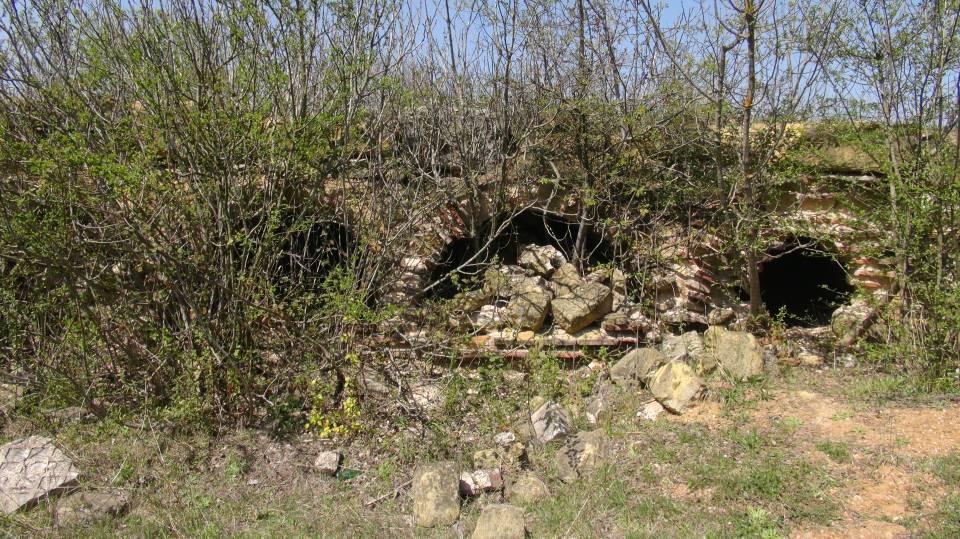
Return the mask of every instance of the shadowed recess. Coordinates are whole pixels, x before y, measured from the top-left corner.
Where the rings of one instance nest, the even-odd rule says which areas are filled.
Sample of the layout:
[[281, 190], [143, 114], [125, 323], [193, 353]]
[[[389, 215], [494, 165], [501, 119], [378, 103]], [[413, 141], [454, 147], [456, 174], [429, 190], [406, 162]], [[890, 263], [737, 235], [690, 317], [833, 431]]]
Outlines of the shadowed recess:
[[832, 313], [836, 308], [848, 302], [854, 289], [848, 280], [846, 270], [838, 259], [812, 238], [798, 237], [767, 251], [768, 259], [760, 265], [760, 282], [762, 298], [768, 312], [773, 316], [782, 316], [787, 326], [802, 327], [813, 327], [829, 324]]
[[314, 283], [322, 280], [333, 267], [344, 263], [349, 260], [354, 240], [349, 230], [343, 223], [333, 220], [323, 220], [292, 228], [283, 246], [283, 250], [279, 262], [276, 280], [283, 284], [302, 283]]

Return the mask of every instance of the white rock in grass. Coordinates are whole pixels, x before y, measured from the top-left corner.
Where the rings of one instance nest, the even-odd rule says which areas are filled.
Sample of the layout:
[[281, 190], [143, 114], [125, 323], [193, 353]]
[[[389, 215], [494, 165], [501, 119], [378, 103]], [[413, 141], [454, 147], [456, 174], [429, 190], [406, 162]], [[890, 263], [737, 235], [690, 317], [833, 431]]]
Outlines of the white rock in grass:
[[38, 436], [32, 436], [11, 442], [0, 447], [0, 509], [6, 514], [13, 513], [21, 507], [74, 484], [80, 473], [67, 455], [57, 448], [50, 439]]

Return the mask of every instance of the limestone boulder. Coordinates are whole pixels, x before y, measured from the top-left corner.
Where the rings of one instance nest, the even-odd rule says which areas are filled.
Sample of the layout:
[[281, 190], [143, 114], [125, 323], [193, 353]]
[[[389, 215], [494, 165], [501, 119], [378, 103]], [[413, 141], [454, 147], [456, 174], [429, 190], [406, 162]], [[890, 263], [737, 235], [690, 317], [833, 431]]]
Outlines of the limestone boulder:
[[610, 368], [610, 378], [615, 384], [625, 387], [640, 387], [655, 370], [667, 362], [666, 357], [660, 352], [653, 348], [646, 347], [633, 350], [628, 353]]
[[627, 281], [625, 273], [618, 268], [602, 268], [589, 273], [583, 280], [590, 282], [598, 282], [610, 286], [615, 293], [626, 295], [626, 285]]
[[481, 289], [465, 291], [457, 294], [453, 301], [456, 307], [465, 312], [473, 312], [479, 310], [486, 304], [496, 298], [488, 291], [481, 288]]
[[670, 361], [658, 369], [648, 383], [648, 387], [656, 399], [668, 410], [674, 413], [682, 413], [690, 404], [696, 398], [700, 395], [703, 385], [701, 380], [690, 366], [680, 361]]
[[411, 496], [413, 500], [414, 521], [418, 527], [428, 528], [451, 525], [457, 521], [460, 512], [459, 483], [459, 474], [456, 466], [451, 462], [438, 462], [421, 465], [415, 470], [411, 488]]
[[539, 275], [549, 278], [553, 273], [567, 262], [565, 255], [555, 247], [551, 245], [531, 245], [523, 246], [518, 259], [518, 265]]
[[504, 310], [503, 321], [513, 329], [536, 331], [541, 329], [549, 311], [552, 295], [543, 287], [534, 282], [524, 282], [525, 287], [515, 292]]
[[551, 278], [550, 286], [555, 295], [559, 296], [568, 294], [582, 286], [584, 281], [575, 265], [570, 263], [566, 263], [556, 270]]
[[732, 322], [736, 319], [736, 311], [731, 307], [713, 309], [707, 316], [707, 320], [710, 325], [726, 325]]
[[751, 333], [736, 331], [731, 331], [718, 326], [713, 326], [705, 332], [704, 343], [708, 353], [702, 355], [697, 369], [702, 373], [708, 373], [720, 366], [726, 374], [736, 380], [743, 380], [763, 374], [763, 350], [755, 337]]
[[555, 298], [551, 303], [555, 323], [566, 332], [572, 333], [584, 328], [603, 317], [611, 311], [613, 302], [613, 294], [610, 288], [600, 283], [586, 283], [578, 288]]
[[67, 455], [55, 446], [51, 439], [39, 436], [31, 436], [26, 438], [15, 440], [0, 447], [0, 510], [5, 514], [9, 514], [26, 505], [30, 504], [75, 484], [80, 473]]
[[507, 504], [494, 504], [484, 508], [479, 518], [475, 529], [472, 535], [472, 539], [523, 539], [526, 535], [526, 529], [524, 513], [521, 508]]

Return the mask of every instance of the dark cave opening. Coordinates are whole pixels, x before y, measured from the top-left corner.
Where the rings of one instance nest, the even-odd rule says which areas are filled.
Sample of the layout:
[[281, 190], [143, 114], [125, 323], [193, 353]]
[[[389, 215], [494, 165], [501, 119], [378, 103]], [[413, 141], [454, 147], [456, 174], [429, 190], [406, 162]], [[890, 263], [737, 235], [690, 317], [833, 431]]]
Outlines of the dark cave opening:
[[334, 267], [348, 262], [354, 241], [351, 233], [345, 224], [334, 220], [323, 220], [292, 227], [282, 246], [282, 252], [279, 258], [275, 281], [284, 289], [295, 284], [315, 286], [322, 282]]
[[[479, 287], [479, 282], [470, 283], [469, 279], [476, 276], [477, 280], [487, 265], [496, 259], [499, 264], [516, 265], [522, 248], [527, 244], [552, 245], [562, 251], [569, 259], [573, 252], [580, 226], [578, 222], [535, 209], [527, 209], [514, 216], [500, 233], [490, 240], [493, 227], [499, 228], [509, 215], [485, 222], [481, 228], [482, 232], [477, 238], [469, 237], [455, 240], [446, 246], [435, 261], [430, 281], [444, 280], [433, 289], [433, 296], [446, 299], [454, 297], [459, 290]], [[587, 266], [609, 262], [614, 259], [614, 248], [601, 231], [594, 227], [588, 232], [584, 248], [587, 255]]]
[[834, 310], [849, 301], [854, 288], [848, 281], [847, 272], [841, 262], [816, 241], [810, 238], [798, 237], [768, 251], [768, 258], [760, 266], [760, 283], [762, 300], [770, 315], [776, 317], [782, 315], [785, 323], [793, 327], [815, 327], [829, 324]]

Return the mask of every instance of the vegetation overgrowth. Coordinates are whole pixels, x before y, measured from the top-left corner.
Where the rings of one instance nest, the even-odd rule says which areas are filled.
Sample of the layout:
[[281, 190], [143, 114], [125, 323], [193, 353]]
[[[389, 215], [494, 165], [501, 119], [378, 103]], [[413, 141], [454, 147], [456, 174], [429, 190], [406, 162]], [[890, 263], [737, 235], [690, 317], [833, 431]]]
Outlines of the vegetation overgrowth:
[[[760, 0], [691, 4], [676, 23], [648, 2], [503, 0], [421, 6], [390, 0], [289, 1], [221, 1], [5, 0], [0, 11], [0, 357], [4, 379], [29, 387], [46, 404], [80, 405], [99, 414], [147, 411], [177, 426], [261, 422], [347, 434], [358, 413], [357, 372], [383, 363], [381, 344], [402, 313], [385, 298], [402, 258], [441, 209], [455, 208], [470, 237], [499, 228], [478, 215], [510, 216], [509, 193], [516, 186], [541, 186], [576, 201], [577, 235], [568, 255], [579, 264], [588, 258], [584, 239], [591, 230], [609, 235], [619, 261], [642, 285], [659, 230], [678, 225], [718, 236], [733, 268], [742, 268], [755, 316], [761, 316], [756, 272], [781, 185], [798, 179], [815, 184], [847, 171], [830, 148], [854, 148], [853, 171], [875, 177], [865, 216], [887, 233], [873, 249], [896, 262], [896, 294], [867, 350], [880, 367], [927, 390], [953, 387], [960, 362], [960, 175], [958, 2], [837, 2]], [[448, 335], [425, 351], [456, 362]], [[404, 315], [426, 326], [435, 312]], [[744, 524], [762, 527], [766, 512]]]

